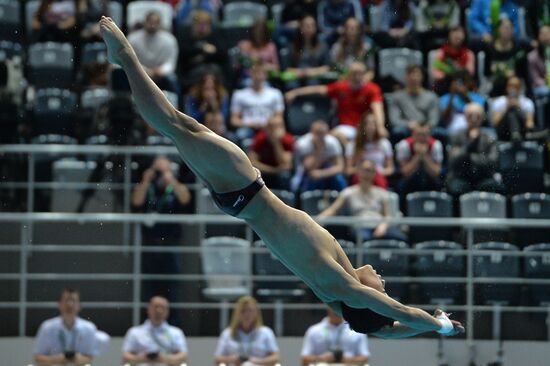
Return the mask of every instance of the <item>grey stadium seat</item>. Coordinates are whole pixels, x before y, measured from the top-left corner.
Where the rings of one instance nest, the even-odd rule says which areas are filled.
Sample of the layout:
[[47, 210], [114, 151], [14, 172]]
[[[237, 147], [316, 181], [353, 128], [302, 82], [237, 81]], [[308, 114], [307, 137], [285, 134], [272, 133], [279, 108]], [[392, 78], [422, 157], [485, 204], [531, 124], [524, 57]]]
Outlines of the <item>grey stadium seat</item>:
[[[513, 218], [538, 219], [550, 219], [550, 196], [543, 193], [526, 193], [524, 194], [516, 195], [512, 197], [512, 214]], [[538, 243], [547, 242], [550, 237], [550, 229], [542, 228], [514, 228], [515, 237], [518, 244], [522, 246]]]
[[32, 33], [32, 20], [38, 9], [40, 5], [40, 0], [30, 0], [25, 3], [25, 22], [26, 34], [28, 38]]
[[67, 88], [71, 86], [73, 82], [73, 66], [74, 62], [73, 55], [73, 46], [69, 43], [43, 42], [45, 43], [36, 43], [29, 46], [29, 53], [28, 62], [30, 69], [29, 77], [31, 84], [38, 88], [45, 87], [50, 87]]
[[405, 84], [405, 79], [406, 69], [408, 66], [413, 64], [421, 66], [423, 65], [423, 56], [421, 51], [404, 48], [390, 48], [388, 49], [383, 49], [379, 51], [378, 71], [380, 77], [391, 76], [401, 83]]
[[317, 215], [332, 204], [337, 198], [340, 193], [336, 191], [324, 190], [316, 190], [312, 191], [301, 192], [300, 197], [301, 209], [305, 212], [312, 216]]
[[76, 94], [68, 90], [64, 89], [49, 88], [47, 89], [39, 89], [36, 93], [35, 107], [31, 124], [33, 135], [54, 134], [58, 134], [72, 136], [74, 135], [74, 117], [77, 110], [77, 106], [78, 100]]
[[16, 0], [0, 0], [0, 39], [19, 40], [22, 38], [22, 26], [20, 22], [20, 18], [21, 8], [20, 2]]
[[225, 24], [230, 24], [242, 26], [249, 26], [259, 19], [267, 18], [268, 13], [268, 9], [265, 5], [247, 1], [238, 1], [227, 4], [223, 7], [223, 19]]
[[[474, 277], [503, 277], [514, 278], [519, 277], [519, 260], [517, 256], [506, 255], [506, 252], [519, 250], [513, 244], [498, 242], [489, 242], [474, 244]], [[499, 303], [511, 305], [515, 305], [519, 299], [520, 291], [519, 285], [513, 284], [477, 284], [475, 287], [475, 293], [478, 301], [485, 304]], [[476, 251], [485, 250], [492, 252], [487, 255], [482, 255]]]
[[8, 41], [0, 40], [0, 61], [19, 58], [20, 60], [23, 58], [24, 54], [22, 45], [19, 43]]
[[[407, 216], [412, 217], [453, 217], [453, 202], [451, 196], [443, 192], [429, 191], [431, 192], [416, 192], [408, 194], [406, 198], [407, 202]], [[411, 226], [409, 238], [411, 242], [416, 243], [424, 241], [439, 240], [452, 240], [452, 228], [446, 227]]]
[[[534, 244], [524, 248], [524, 252], [529, 253], [533, 253], [533, 255], [528, 255], [524, 257], [524, 269], [525, 277], [529, 278], [550, 279], [550, 243], [541, 243], [539, 244]], [[550, 305], [550, 285], [544, 285], [530, 284], [528, 287], [531, 303], [532, 306]]]
[[[417, 277], [464, 277], [465, 263], [464, 256], [456, 254], [446, 253], [451, 250], [461, 250], [462, 246], [456, 242], [438, 241], [430, 241], [428, 242], [418, 243], [415, 247], [416, 250], [437, 250], [432, 254], [417, 254], [416, 265], [415, 265]], [[464, 294], [464, 284], [446, 283], [427, 283], [419, 282], [418, 287], [419, 294], [422, 303], [445, 304], [457, 304]]]
[[[212, 224], [200, 224], [200, 230], [201, 234], [207, 237], [213, 237], [230, 235], [231, 236], [243, 238], [246, 236], [245, 226], [239, 223], [235, 224]], [[196, 214], [204, 214], [225, 215], [215, 204], [211, 197], [210, 191], [206, 188], [198, 190], [195, 198], [196, 206]]]
[[153, 1], [142, 0], [140, 1], [132, 1], [127, 5], [126, 14], [126, 23], [128, 30], [132, 30], [138, 23], [143, 23], [144, 20], [147, 13], [154, 11], [160, 14], [162, 28], [170, 32], [172, 31], [173, 9], [168, 3]]
[[[506, 200], [505, 196], [495, 193], [474, 191], [460, 196], [460, 216], [466, 218], [507, 218], [506, 205]], [[482, 229], [476, 229], [474, 233], [475, 241], [497, 241], [506, 239], [507, 231], [502, 229], [489, 227]]]
[[289, 133], [296, 135], [302, 135], [308, 132], [312, 123], [318, 120], [322, 120], [330, 124], [332, 113], [332, 104], [331, 99], [325, 96], [313, 95], [311, 96], [307, 96], [297, 97], [287, 108], [287, 125]]
[[[373, 249], [380, 250], [379, 253], [363, 253], [362, 261], [362, 265], [370, 264], [379, 274], [385, 277], [394, 277], [409, 276], [409, 258], [408, 254], [399, 253], [400, 250], [409, 249], [408, 243], [394, 240], [373, 240], [362, 243], [361, 249], [366, 250]], [[393, 282], [386, 279], [386, 291], [390, 296], [402, 301], [408, 297], [408, 287], [406, 283], [398, 282]]]
[[544, 162], [543, 147], [534, 142], [524, 142], [520, 144], [504, 143], [499, 146], [499, 159], [500, 173], [502, 174], [503, 182], [507, 189], [508, 193], [513, 194], [529, 192], [541, 192], [544, 188], [544, 183], [543, 179], [544, 171]]
[[84, 64], [97, 63], [107, 63], [107, 49], [105, 43], [101, 42], [95, 42], [93, 43], [88, 43], [83, 45], [82, 49], [81, 60], [81, 64], [86, 65]]

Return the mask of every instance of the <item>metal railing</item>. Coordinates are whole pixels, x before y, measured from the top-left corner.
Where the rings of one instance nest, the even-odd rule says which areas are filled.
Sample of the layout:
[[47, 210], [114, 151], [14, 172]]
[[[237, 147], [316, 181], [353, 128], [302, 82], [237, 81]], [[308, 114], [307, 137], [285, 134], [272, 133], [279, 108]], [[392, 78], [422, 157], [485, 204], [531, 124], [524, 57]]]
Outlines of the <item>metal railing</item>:
[[[24, 154], [27, 161], [27, 182], [0, 182], [0, 189], [8, 187], [26, 187], [27, 213], [0, 213], [0, 223], [21, 223], [20, 243], [0, 246], [0, 253], [19, 252], [19, 271], [15, 273], [0, 273], [0, 280], [17, 280], [19, 284], [19, 301], [0, 301], [0, 309], [19, 309], [18, 327], [20, 336], [25, 334], [27, 309], [56, 307], [56, 302], [28, 302], [28, 282], [34, 280], [62, 281], [71, 280], [85, 280], [130, 281], [133, 290], [131, 302], [83, 302], [83, 307], [99, 309], [112, 308], [132, 309], [133, 324], [138, 323], [141, 309], [147, 305], [141, 302], [140, 284], [142, 280], [202, 281], [207, 279], [203, 273], [191, 274], [159, 275], [141, 273], [141, 254], [145, 252], [188, 253], [201, 254], [200, 246], [191, 247], [158, 246], [152, 247], [143, 246], [140, 226], [158, 223], [169, 223], [233, 225], [243, 221], [224, 215], [184, 215], [130, 214], [130, 195], [132, 186], [130, 169], [125, 169], [124, 180], [111, 186], [108, 182], [100, 185], [103, 189], [122, 189], [124, 193], [124, 213], [77, 214], [73, 213], [33, 213], [35, 188], [73, 188], [77, 189], [90, 188], [89, 185], [60, 183], [36, 183], [35, 178], [36, 157], [40, 154], [82, 154], [123, 155], [125, 166], [129, 167], [134, 155], [177, 155], [177, 150], [172, 147], [124, 147], [48, 145], [44, 146], [30, 145], [0, 145], [0, 154]], [[550, 279], [504, 278], [475, 278], [473, 270], [474, 255], [491, 255], [492, 251], [473, 251], [475, 229], [508, 229], [517, 227], [546, 229], [550, 227], [550, 220], [463, 218], [423, 218], [404, 217], [383, 220], [393, 225], [441, 227], [462, 227], [466, 233], [466, 248], [459, 250], [446, 250], [445, 253], [464, 256], [466, 260], [466, 277], [386, 277], [387, 282], [413, 283], [463, 283], [466, 288], [466, 305], [446, 305], [447, 311], [462, 311], [466, 312], [467, 338], [469, 345], [473, 348], [475, 318], [473, 312], [493, 312], [497, 311], [516, 312], [550, 313], [550, 308], [546, 306], [508, 306], [476, 305], [474, 301], [474, 284], [539, 284], [550, 285]], [[67, 252], [128, 253], [132, 255], [133, 269], [131, 273], [29, 273], [27, 257], [34, 252]], [[69, 223], [94, 223], [98, 222], [123, 224], [123, 245], [73, 245], [37, 244], [32, 241], [34, 225], [38, 223], [60, 224]], [[262, 304], [262, 308], [275, 310], [275, 314], [282, 314], [283, 310], [299, 310], [324, 309], [323, 304], [298, 304], [277, 302]], [[322, 224], [353, 226], [375, 225], [380, 221], [346, 217], [335, 217], [322, 220]], [[177, 302], [170, 305], [177, 309], [223, 309], [228, 305], [220, 303]], [[251, 281], [300, 281], [295, 276], [268, 276], [252, 275]], [[357, 264], [362, 263], [363, 254], [378, 253], [384, 250], [352, 248], [349, 252], [356, 254]], [[398, 252], [411, 255], [432, 254], [438, 250], [405, 249]], [[521, 251], [511, 251], [504, 254], [521, 257], [528, 255]], [[250, 247], [250, 253], [266, 253], [267, 249]], [[437, 305], [423, 304], [424, 309], [435, 309]], [[252, 230], [247, 227], [247, 239], [252, 240]], [[282, 329], [280, 316], [276, 321], [276, 328]], [[529, 256], [539, 255], [530, 251]]]

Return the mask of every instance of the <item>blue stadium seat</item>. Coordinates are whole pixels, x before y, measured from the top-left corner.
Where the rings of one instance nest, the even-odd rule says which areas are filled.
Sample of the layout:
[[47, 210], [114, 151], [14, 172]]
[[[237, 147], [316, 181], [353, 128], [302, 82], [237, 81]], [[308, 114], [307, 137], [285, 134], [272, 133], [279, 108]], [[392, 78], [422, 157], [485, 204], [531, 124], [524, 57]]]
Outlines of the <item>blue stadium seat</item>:
[[[460, 196], [460, 216], [466, 218], [501, 218], [503, 219], [507, 217], [506, 202], [506, 197], [496, 193], [474, 191]], [[474, 241], [478, 242], [489, 241], [501, 241], [507, 239], [508, 230], [503, 230], [503, 229], [487, 227], [482, 229], [476, 229], [474, 233]]]
[[78, 104], [78, 100], [76, 94], [66, 89], [49, 88], [37, 90], [35, 104], [31, 126], [33, 135], [59, 134], [62, 135], [74, 136], [74, 119]]
[[[454, 242], [438, 241], [418, 243], [415, 247], [416, 250], [438, 250], [432, 254], [417, 254], [416, 267], [415, 265], [417, 277], [464, 277], [465, 263], [464, 256], [457, 254], [445, 253], [451, 250], [459, 250], [463, 249], [461, 245]], [[454, 304], [459, 303], [463, 296], [464, 292], [464, 283], [424, 283], [420, 282], [417, 286], [422, 303], [443, 304]]]
[[[519, 250], [516, 246], [508, 243], [496, 242], [474, 244], [474, 267], [473, 269], [475, 277], [492, 277], [497, 278], [502, 277], [515, 278], [520, 276], [519, 267], [519, 260], [517, 256], [506, 255], [506, 252], [515, 251]], [[477, 284], [475, 287], [475, 293], [477, 301], [486, 304], [491, 304], [498, 303], [510, 305], [514, 305], [518, 303], [520, 293], [520, 289], [519, 285], [513, 284], [494, 284]], [[482, 255], [478, 251], [490, 251], [490, 253]]]
[[[512, 214], [513, 218], [538, 219], [550, 219], [550, 196], [543, 193], [526, 193], [513, 196], [512, 199]], [[550, 237], [550, 229], [540, 228], [514, 228], [514, 235], [518, 244], [522, 246], [538, 243], [547, 242]]]
[[73, 66], [74, 62], [73, 55], [73, 46], [69, 43], [44, 42], [32, 44], [29, 48], [29, 56], [28, 61], [30, 69], [29, 77], [31, 84], [38, 88], [48, 88], [52, 87], [63, 88], [68, 88], [72, 86], [73, 82]]
[[383, 49], [379, 51], [378, 72], [380, 77], [390, 76], [404, 85], [405, 81], [406, 68], [410, 65], [416, 65], [423, 66], [423, 55], [421, 51], [404, 48], [390, 48], [388, 49]]
[[543, 147], [534, 142], [524, 142], [520, 144], [506, 143], [499, 145], [500, 158], [499, 159], [500, 173], [502, 174], [503, 182], [509, 194], [513, 194], [529, 192], [541, 192], [544, 188], [544, 164]]
[[322, 120], [330, 124], [333, 110], [330, 98], [318, 95], [307, 96], [297, 97], [287, 108], [287, 128], [289, 132], [294, 135], [302, 135], [309, 132], [311, 124], [318, 120]]
[[[362, 243], [361, 249], [366, 250], [379, 250], [379, 253], [363, 253], [362, 258], [362, 265], [370, 264], [378, 273], [384, 277], [396, 277], [409, 276], [409, 254], [398, 253], [405, 249], [409, 249], [408, 243], [394, 240], [373, 240]], [[386, 284], [386, 291], [392, 297], [402, 301], [408, 297], [408, 284], [401, 282], [393, 282], [387, 279]]]
[[[416, 192], [408, 194], [406, 198], [407, 202], [407, 212], [410, 217], [453, 217], [453, 202], [451, 196], [443, 192], [429, 191], [431, 192]], [[452, 240], [453, 233], [452, 228], [447, 227], [411, 226], [409, 236], [411, 242], [415, 243], [434, 240]]]
[[0, 39], [17, 40], [22, 40], [22, 28], [20, 15], [21, 11], [21, 6], [19, 1], [15, 0], [0, 0]]
[[0, 61], [18, 58], [22, 61], [24, 54], [23, 48], [21, 44], [16, 42], [0, 40]]
[[96, 42], [92, 43], [88, 43], [84, 44], [82, 48], [81, 59], [81, 64], [83, 65], [93, 63], [107, 63], [107, 49], [105, 43], [101, 42]]
[[[524, 257], [524, 271], [525, 277], [533, 279], [550, 279], [550, 243], [541, 243], [539, 244], [534, 244], [524, 248], [524, 252], [533, 254]], [[550, 285], [529, 284], [528, 287], [531, 303], [532, 306], [550, 305]]]
[[313, 191], [308, 191], [300, 193], [300, 199], [301, 209], [310, 215], [313, 216], [317, 215], [332, 204], [337, 198], [340, 193], [336, 191], [324, 190], [315, 190]]

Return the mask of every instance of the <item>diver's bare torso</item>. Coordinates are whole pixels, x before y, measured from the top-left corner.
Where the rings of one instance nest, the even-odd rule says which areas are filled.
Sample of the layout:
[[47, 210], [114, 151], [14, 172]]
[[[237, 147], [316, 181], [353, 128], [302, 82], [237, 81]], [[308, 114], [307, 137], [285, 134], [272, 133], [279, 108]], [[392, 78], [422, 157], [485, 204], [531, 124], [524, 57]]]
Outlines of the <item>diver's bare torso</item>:
[[268, 247], [279, 259], [284, 264], [306, 283], [324, 303], [330, 304], [342, 300], [334, 297], [333, 286], [344, 286], [349, 285], [350, 281], [359, 281], [352, 265], [341, 247], [330, 233], [319, 225], [307, 214], [299, 210], [287, 206], [264, 186], [239, 215], [243, 219], [251, 226], [262, 239]]

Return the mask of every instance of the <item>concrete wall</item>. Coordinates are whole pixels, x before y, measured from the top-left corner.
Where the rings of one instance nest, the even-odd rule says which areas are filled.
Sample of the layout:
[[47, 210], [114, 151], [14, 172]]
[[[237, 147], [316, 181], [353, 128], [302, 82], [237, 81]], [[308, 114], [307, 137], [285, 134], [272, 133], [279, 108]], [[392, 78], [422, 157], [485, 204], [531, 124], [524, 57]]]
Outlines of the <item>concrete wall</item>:
[[[437, 366], [437, 340], [415, 339], [390, 341], [377, 339], [370, 339], [369, 344], [372, 355], [371, 366], [410, 366], [414, 365], [431, 366]], [[546, 366], [550, 365], [550, 342], [523, 342], [504, 342], [505, 361], [504, 365]], [[34, 344], [33, 338], [0, 338], [0, 366], [26, 366], [32, 362], [32, 351]], [[204, 338], [188, 338], [189, 351], [189, 366], [212, 366], [212, 355], [216, 346], [217, 338]], [[469, 366], [468, 351], [465, 341], [448, 339], [444, 343], [445, 355], [450, 366]], [[302, 338], [280, 338], [279, 343], [281, 350], [283, 366], [298, 366], [300, 362], [299, 354], [302, 343]], [[122, 338], [113, 338], [106, 353], [96, 359], [94, 366], [115, 366], [120, 364], [120, 351], [122, 342]], [[485, 365], [489, 362], [494, 361], [497, 349], [497, 343], [493, 341], [476, 341], [476, 365]]]

